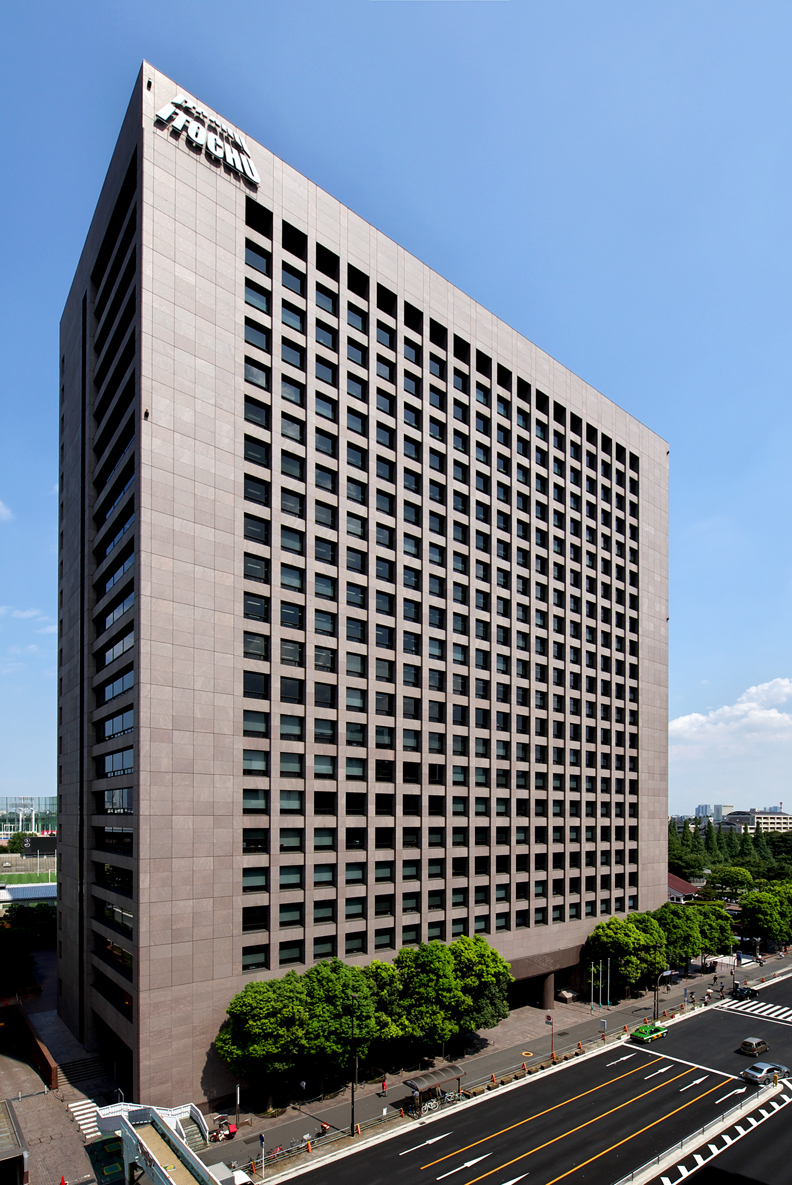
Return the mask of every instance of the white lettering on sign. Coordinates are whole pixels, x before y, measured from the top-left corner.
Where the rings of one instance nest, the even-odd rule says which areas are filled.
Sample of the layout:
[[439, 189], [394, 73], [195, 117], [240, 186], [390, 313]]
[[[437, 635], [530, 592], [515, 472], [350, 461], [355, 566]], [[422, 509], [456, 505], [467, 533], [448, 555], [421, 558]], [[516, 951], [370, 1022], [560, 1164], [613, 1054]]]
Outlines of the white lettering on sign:
[[260, 185], [260, 177], [250, 155], [244, 138], [239, 132], [195, 104], [180, 93], [169, 103], [155, 113], [154, 123], [163, 125], [178, 136], [186, 129], [187, 140], [197, 148], [204, 148], [209, 156], [217, 161], [221, 161], [256, 186]]

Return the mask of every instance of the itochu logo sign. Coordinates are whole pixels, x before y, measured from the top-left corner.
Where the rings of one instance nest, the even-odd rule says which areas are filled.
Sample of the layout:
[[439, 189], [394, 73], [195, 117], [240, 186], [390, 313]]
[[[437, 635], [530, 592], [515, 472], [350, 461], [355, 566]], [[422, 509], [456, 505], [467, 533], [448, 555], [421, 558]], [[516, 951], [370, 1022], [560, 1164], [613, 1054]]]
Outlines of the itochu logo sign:
[[168, 104], [155, 113], [154, 123], [167, 126], [170, 132], [178, 136], [185, 130], [187, 140], [198, 149], [204, 149], [209, 156], [228, 165], [231, 169], [257, 187], [260, 182], [260, 177], [250, 157], [246, 142], [240, 133], [191, 101], [180, 93]]

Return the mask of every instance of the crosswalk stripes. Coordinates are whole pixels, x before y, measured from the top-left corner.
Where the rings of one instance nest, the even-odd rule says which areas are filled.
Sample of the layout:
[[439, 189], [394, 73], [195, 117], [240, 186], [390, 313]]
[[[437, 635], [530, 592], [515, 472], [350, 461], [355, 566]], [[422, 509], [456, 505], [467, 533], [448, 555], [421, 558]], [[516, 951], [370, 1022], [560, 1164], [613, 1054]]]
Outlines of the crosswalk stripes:
[[769, 1004], [758, 1000], [739, 1001], [730, 999], [717, 1003], [717, 1008], [731, 1012], [738, 1012], [742, 1014], [775, 1020], [785, 1023], [792, 1024], [792, 1008], [785, 1006]]
[[759, 1118], [749, 1114], [722, 1133], [713, 1141], [684, 1157], [658, 1178], [654, 1179], [653, 1185], [680, 1185], [703, 1165], [731, 1146], [744, 1135], [752, 1131], [764, 1121], [792, 1102], [792, 1095], [784, 1091], [781, 1095], [769, 1100], [758, 1112]]

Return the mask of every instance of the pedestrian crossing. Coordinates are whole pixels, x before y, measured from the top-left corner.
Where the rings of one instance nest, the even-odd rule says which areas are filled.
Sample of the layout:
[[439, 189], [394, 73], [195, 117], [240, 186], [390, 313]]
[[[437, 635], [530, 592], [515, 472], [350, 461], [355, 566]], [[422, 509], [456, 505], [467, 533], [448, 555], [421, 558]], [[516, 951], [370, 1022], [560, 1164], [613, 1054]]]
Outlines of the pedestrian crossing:
[[[747, 1114], [708, 1143], [700, 1145], [698, 1150], [682, 1158], [656, 1178], [653, 1178], [649, 1185], [682, 1185], [688, 1178], [705, 1164], [724, 1152], [743, 1136], [749, 1133], [766, 1120], [773, 1117], [778, 1111], [792, 1103], [792, 1096], [783, 1091], [779, 1096], [770, 1100], [754, 1114]], [[626, 1185], [623, 1181], [618, 1185]]]
[[767, 1003], [759, 999], [741, 1001], [728, 999], [717, 1004], [718, 1009], [769, 1019], [792, 1025], [792, 1008], [785, 1006]]

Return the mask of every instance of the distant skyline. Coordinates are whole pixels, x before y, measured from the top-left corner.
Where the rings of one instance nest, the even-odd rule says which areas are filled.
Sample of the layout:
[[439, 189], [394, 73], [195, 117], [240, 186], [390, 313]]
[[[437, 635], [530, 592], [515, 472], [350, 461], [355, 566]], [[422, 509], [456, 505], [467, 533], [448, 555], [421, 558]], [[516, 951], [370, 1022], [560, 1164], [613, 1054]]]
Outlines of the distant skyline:
[[652, 6], [621, 3], [407, 4], [351, 0], [256, 3], [234, 0], [222, 10], [207, 0], [68, 5], [46, 0], [5, 10], [0, 93], [6, 113], [6, 182], [0, 193], [6, 297], [0, 327], [0, 795], [54, 794], [56, 757], [58, 321], [134, 81], [143, 57], [209, 103], [668, 440], [671, 464], [671, 812], [705, 801], [731, 801], [738, 807], [792, 799], [792, 553], [788, 501], [792, 406], [789, 396], [792, 248], [792, 156], [788, 72], [792, 41], [792, 9], [787, 3], [673, 2]]

